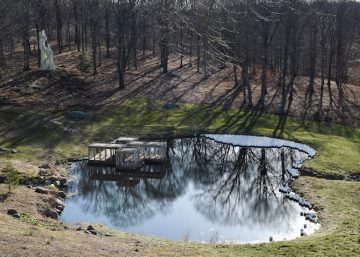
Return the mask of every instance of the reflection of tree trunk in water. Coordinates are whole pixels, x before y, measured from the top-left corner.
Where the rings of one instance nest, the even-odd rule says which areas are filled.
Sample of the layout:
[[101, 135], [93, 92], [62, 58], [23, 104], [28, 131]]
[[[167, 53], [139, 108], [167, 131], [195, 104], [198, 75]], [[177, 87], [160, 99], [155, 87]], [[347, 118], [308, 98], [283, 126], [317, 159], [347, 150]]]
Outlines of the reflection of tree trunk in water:
[[285, 176], [286, 176], [285, 158], [285, 152], [284, 148], [281, 148], [281, 181], [284, 182], [285, 182], [286, 178]]
[[266, 151], [263, 147], [261, 150], [261, 154], [259, 162], [259, 174], [257, 183], [259, 194], [263, 196], [267, 196], [268, 192], [268, 188], [267, 181], [268, 177], [267, 176], [268, 174], [267, 170]]

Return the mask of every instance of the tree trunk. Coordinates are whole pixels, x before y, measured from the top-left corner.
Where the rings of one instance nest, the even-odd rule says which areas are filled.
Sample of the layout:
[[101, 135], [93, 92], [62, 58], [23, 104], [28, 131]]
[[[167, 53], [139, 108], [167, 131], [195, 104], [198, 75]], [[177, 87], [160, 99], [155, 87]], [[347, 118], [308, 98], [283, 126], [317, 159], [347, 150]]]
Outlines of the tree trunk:
[[251, 87], [249, 79], [249, 68], [248, 59], [248, 55], [246, 52], [246, 56], [242, 66], [242, 85], [244, 92], [244, 100], [246, 104], [248, 107], [252, 107], [253, 105], [252, 100], [252, 96]]
[[154, 17], [152, 20], [152, 53], [155, 58], [156, 52], [156, 33], [155, 26]]
[[201, 52], [200, 39], [200, 35], [198, 35], [197, 38], [197, 73], [200, 73], [200, 69], [201, 57]]
[[331, 87], [332, 70], [332, 66], [334, 51], [334, 46], [333, 48], [332, 37], [330, 40], [330, 45], [329, 58], [328, 67], [327, 82], [329, 98], [329, 106], [331, 110], [333, 107], [333, 99]]
[[320, 92], [319, 111], [319, 120], [321, 120], [323, 115], [323, 97], [324, 93], [325, 75], [325, 62], [326, 46], [326, 42], [324, 37], [322, 37], [321, 44], [321, 79]]
[[[92, 48], [93, 69], [93, 75], [96, 75], [97, 73], [97, 57], [96, 59], [97, 51], [97, 46], [98, 48], [97, 39], [97, 32], [98, 34], [97, 27], [97, 19], [96, 14], [92, 13], [91, 21], [90, 22], [91, 30]], [[94, 5], [95, 3], [93, 2], [92, 4]], [[97, 6], [93, 7], [96, 8], [96, 7]], [[94, 9], [93, 12], [95, 11]]]
[[122, 9], [117, 13], [117, 39], [118, 43], [117, 45], [118, 49], [117, 53], [118, 57], [117, 68], [118, 72], [119, 88], [121, 89], [125, 89], [125, 64], [124, 60], [125, 56], [124, 57], [125, 39], [125, 34], [124, 36], [125, 30], [125, 19], [124, 14], [125, 16], [125, 10], [123, 10], [123, 7], [117, 7]]
[[3, 76], [6, 66], [6, 61], [4, 47], [3, 41], [4, 40], [0, 39], [0, 79], [2, 79], [2, 74]]
[[75, 43], [77, 46], [78, 52], [80, 52], [80, 34], [79, 24], [78, 15], [78, 0], [74, 0], [73, 3], [74, 12], [75, 28]]
[[288, 14], [287, 23], [286, 21], [284, 49], [284, 51], [283, 52], [281, 74], [279, 83], [281, 88], [281, 98], [280, 111], [280, 115], [283, 116], [285, 115], [286, 97], [286, 77], [288, 69], [288, 55], [290, 27], [290, 15], [292, 15], [293, 14]]
[[262, 66], [261, 85], [261, 93], [259, 101], [259, 106], [261, 110], [263, 110], [265, 105], [265, 98], [267, 94], [267, 73], [268, 59], [269, 39], [269, 30], [268, 25], [266, 22], [265, 32], [264, 30], [262, 35], [263, 41], [263, 47]]
[[70, 27], [70, 21], [68, 21], [67, 24], [67, 37], [68, 41], [67, 39], [68, 43], [67, 41], [68, 45], [68, 49], [71, 50], [71, 42]]
[[23, 28], [23, 50], [24, 57], [23, 55], [24, 60], [23, 67], [24, 71], [30, 70], [30, 55], [31, 49], [29, 37], [29, 33], [30, 13], [30, 0], [27, 0], [25, 8], [26, 8], [25, 13]]
[[109, 58], [110, 58], [110, 16], [109, 18], [110, 14], [109, 7], [106, 8], [105, 17], [105, 23], [106, 37], [105, 42], [106, 40], [106, 57]]
[[63, 49], [62, 42], [62, 24], [61, 13], [60, 9], [59, 0], [55, 0], [55, 4], [56, 20], [57, 39], [57, 41], [59, 54], [61, 54]]
[[233, 71], [234, 81], [234, 87], [238, 87], [239, 83], [238, 83], [237, 68], [237, 67], [234, 63], [233, 67]]
[[41, 67], [41, 57], [40, 42], [39, 43], [40, 37], [40, 30], [38, 24], [35, 25], [36, 29], [37, 43], [37, 53], [38, 63], [38, 67]]
[[137, 36], [136, 21], [135, 14], [133, 14], [132, 23], [131, 28], [132, 26], [131, 33], [131, 40], [133, 60], [133, 64], [136, 71], [137, 69]]
[[183, 66], [184, 50], [183, 34], [183, 24], [182, 19], [181, 17], [180, 26], [180, 68], [184, 67]]
[[101, 50], [101, 42], [102, 44], [101, 40], [102, 42], [101, 34], [99, 34], [98, 39], [98, 66], [102, 66], [102, 58], [101, 53], [102, 55]]
[[316, 73], [316, 69], [317, 49], [317, 29], [316, 24], [313, 24], [312, 27], [310, 35], [310, 45], [309, 43], [310, 49], [309, 68], [309, 83], [308, 88], [309, 100], [309, 104], [311, 104], [312, 98], [313, 93], [314, 95], [314, 82]]
[[190, 38], [189, 53], [189, 67], [192, 67], [192, 63], [193, 47], [193, 34], [194, 33], [190, 32]]
[[142, 19], [144, 19], [143, 21], [142, 28], [142, 32], [143, 36], [142, 43], [143, 56], [145, 56], [146, 52], [147, 44], [147, 36], [146, 34], [147, 30], [145, 17]]

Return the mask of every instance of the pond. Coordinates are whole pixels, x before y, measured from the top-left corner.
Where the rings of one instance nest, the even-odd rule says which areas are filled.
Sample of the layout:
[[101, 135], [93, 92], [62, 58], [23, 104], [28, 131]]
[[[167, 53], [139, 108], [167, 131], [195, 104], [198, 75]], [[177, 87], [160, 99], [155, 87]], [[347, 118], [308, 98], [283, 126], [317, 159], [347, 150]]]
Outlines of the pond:
[[315, 155], [315, 151], [308, 146], [289, 141], [260, 137], [229, 135], [203, 135], [190, 138], [167, 139], [166, 162], [156, 165], [147, 165], [136, 171], [120, 172], [111, 167], [90, 166], [85, 162], [73, 163], [71, 173], [74, 178], [67, 191], [75, 193], [65, 201], [66, 207], [60, 218], [67, 223], [87, 222], [94, 224], [103, 224], [125, 231], [175, 240], [183, 240], [207, 242], [252, 243], [269, 241], [270, 236], [274, 240], [294, 239], [302, 233], [311, 234], [320, 226], [307, 220], [300, 213], [309, 211], [308, 207], [303, 207], [279, 191], [292, 179], [291, 174], [296, 176], [296, 168], [300, 167], [303, 161]]

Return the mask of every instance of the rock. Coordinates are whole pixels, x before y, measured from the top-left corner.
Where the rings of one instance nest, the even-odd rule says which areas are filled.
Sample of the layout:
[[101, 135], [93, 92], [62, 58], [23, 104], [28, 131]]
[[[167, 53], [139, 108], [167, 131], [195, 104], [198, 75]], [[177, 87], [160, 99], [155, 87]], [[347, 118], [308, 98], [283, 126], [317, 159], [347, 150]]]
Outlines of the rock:
[[291, 176], [295, 178], [299, 177], [299, 173], [298, 169], [292, 168], [288, 170], [288, 172]]
[[12, 149], [11, 152], [12, 154], [16, 154], [18, 151], [16, 149]]
[[51, 183], [55, 184], [54, 183], [59, 180], [57, 179], [59, 178], [57, 178], [53, 176], [48, 179], [52, 182]]
[[60, 178], [60, 183], [62, 186], [66, 184], [67, 183], [67, 179], [66, 178], [62, 178], [61, 180]]
[[307, 235], [302, 228], [300, 232], [301, 237], [306, 236]]
[[82, 229], [82, 227], [80, 226], [76, 228], [76, 231], [81, 231]]
[[43, 185], [44, 184], [44, 180], [43, 177], [36, 177], [32, 179], [32, 183], [35, 185]]
[[84, 230], [84, 233], [89, 234], [90, 234], [90, 232], [86, 230]]
[[280, 186], [279, 191], [282, 193], [287, 194], [291, 192], [291, 189], [287, 183], [283, 184], [285, 185]]
[[6, 105], [10, 104], [10, 102], [7, 98], [3, 97], [0, 97], [0, 105]]
[[51, 168], [49, 163], [45, 163], [41, 165], [38, 167], [41, 169], [50, 169]]
[[95, 230], [95, 228], [91, 225], [90, 224], [87, 228], [87, 230], [91, 231], [89, 230]]
[[48, 186], [52, 184], [50, 180], [48, 179], [47, 178], [44, 182], [44, 184]]
[[59, 191], [56, 195], [56, 197], [63, 199], [66, 199], [67, 196], [66, 195], [63, 191]]
[[35, 192], [43, 194], [48, 194], [49, 192], [50, 191], [42, 187], [36, 187]]
[[86, 113], [81, 111], [73, 111], [66, 113], [65, 117], [71, 120], [78, 121], [85, 119], [86, 115]]
[[18, 219], [20, 219], [21, 215], [20, 217], [20, 214], [16, 213], [18, 214], [11, 215], [15, 218]]
[[60, 181], [55, 181], [53, 184], [57, 187], [59, 187], [57, 188], [61, 187], [61, 185]]
[[172, 109], [180, 107], [176, 104], [174, 103], [173, 103], [168, 103], [164, 105], [163, 108], [166, 109]]
[[55, 204], [58, 205], [64, 205], [64, 201], [62, 199], [56, 198], [54, 201]]
[[107, 237], [111, 237], [111, 235], [107, 233], [103, 236]]
[[308, 213], [304, 213], [305, 219], [311, 221], [309, 222], [318, 223], [319, 221], [316, 214], [317, 213], [312, 213], [306, 212]]
[[64, 201], [60, 199], [54, 199], [54, 201], [53, 206], [58, 210], [59, 210], [60, 213], [64, 210], [65, 206]]
[[57, 215], [61, 215], [62, 212], [63, 211], [57, 208], [55, 208], [54, 211], [55, 211], [59, 214]]
[[96, 235], [97, 235], [97, 232], [94, 230], [88, 230], [91, 234]]
[[18, 214], [18, 212], [14, 209], [9, 209], [7, 212], [7, 214], [12, 216], [16, 214]]
[[54, 219], [58, 219], [59, 217], [59, 215], [57, 211], [53, 209], [48, 209], [50, 210], [47, 210], [45, 214], [46, 216], [51, 218]]
[[0, 147], [0, 152], [8, 152], [12, 150], [4, 147]]

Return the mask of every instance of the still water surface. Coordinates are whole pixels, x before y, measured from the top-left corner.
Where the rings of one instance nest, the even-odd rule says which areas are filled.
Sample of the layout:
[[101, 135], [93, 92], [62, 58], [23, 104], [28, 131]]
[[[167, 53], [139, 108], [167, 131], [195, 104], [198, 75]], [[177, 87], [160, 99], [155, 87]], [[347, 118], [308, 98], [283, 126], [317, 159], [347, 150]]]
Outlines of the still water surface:
[[[224, 143], [214, 138], [201, 136], [192, 138], [167, 140], [167, 162], [162, 165], [143, 167], [142, 172], [120, 173], [108, 167], [89, 167], [85, 162], [72, 164], [72, 173], [74, 178], [69, 187], [69, 191], [76, 194], [66, 200], [66, 207], [61, 217], [64, 222], [69, 223], [85, 222], [106, 225], [126, 231], [176, 240], [184, 240], [208, 242], [229, 242], [244, 243], [268, 241], [270, 236], [277, 240], [299, 238], [301, 228], [309, 235], [319, 226], [306, 221], [299, 213], [308, 210], [287, 199], [279, 192], [279, 188], [289, 177], [287, 170], [309, 158], [309, 153], [297, 149], [273, 144], [273, 147], [257, 142], [251, 147], [252, 137], [233, 136]], [[235, 146], [227, 141], [237, 142]], [[242, 141], [247, 143], [242, 146]]]

